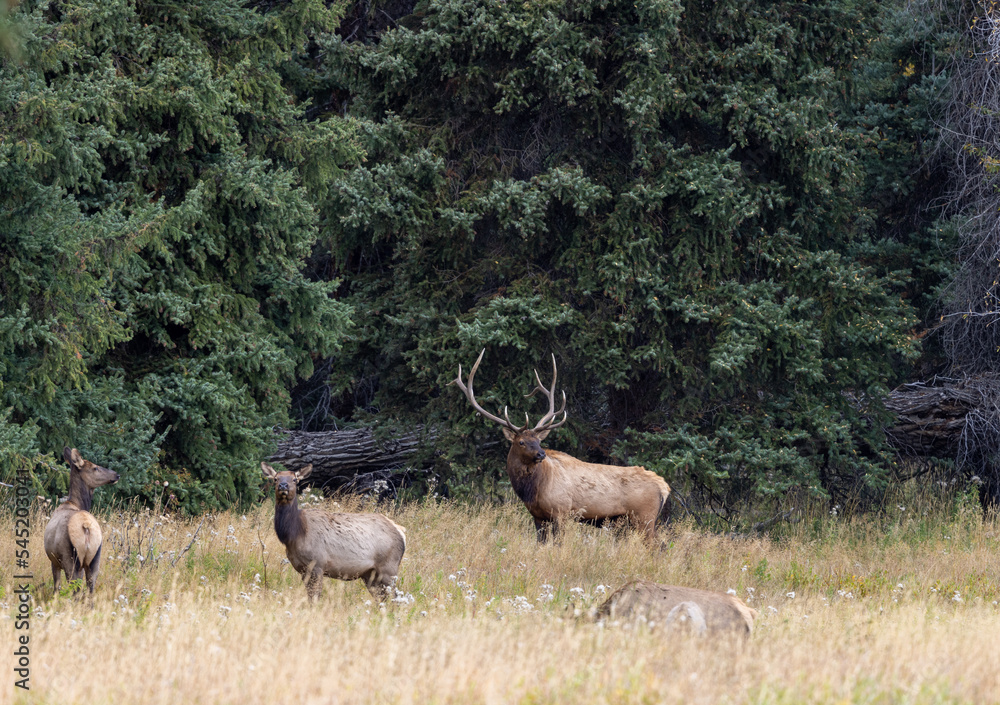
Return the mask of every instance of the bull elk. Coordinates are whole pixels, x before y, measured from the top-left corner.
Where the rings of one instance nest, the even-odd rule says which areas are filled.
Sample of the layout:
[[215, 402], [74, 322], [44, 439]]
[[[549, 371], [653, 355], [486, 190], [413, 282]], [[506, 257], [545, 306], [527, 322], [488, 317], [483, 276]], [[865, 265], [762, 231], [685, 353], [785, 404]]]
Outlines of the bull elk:
[[99, 486], [116, 483], [119, 478], [118, 473], [83, 459], [77, 449], [65, 447], [64, 458], [70, 466], [69, 498], [55, 510], [44, 531], [44, 548], [52, 566], [54, 590], [58, 590], [61, 577], [60, 572], [65, 572], [67, 580], [76, 580], [84, 573], [89, 591], [93, 594], [99, 569], [103, 537], [99, 522], [89, 511], [92, 507], [94, 490]]
[[266, 463], [260, 463], [264, 476], [274, 481], [276, 502], [274, 524], [277, 536], [286, 549], [287, 558], [295, 570], [304, 577], [308, 598], [316, 600], [321, 592], [322, 576], [348, 581], [362, 578], [370, 593], [380, 601], [386, 598], [395, 582], [406, 545], [404, 528], [379, 513], [336, 513], [318, 509], [300, 510], [297, 497], [299, 483], [311, 473], [312, 465], [308, 465], [296, 472], [287, 471], [277, 472]]
[[627, 583], [610, 595], [597, 611], [597, 618], [634, 619], [641, 616], [652, 622], [657, 622], [669, 627], [686, 627], [697, 634], [732, 632], [746, 637], [751, 634], [757, 611], [749, 607], [734, 595], [685, 587], [665, 585], [647, 581], [638, 580]]
[[552, 386], [546, 390], [535, 370], [537, 386], [527, 397], [539, 392], [548, 399], [549, 409], [530, 430], [528, 416], [524, 426], [516, 426], [510, 421], [505, 407], [503, 418], [489, 413], [475, 400], [473, 380], [485, 353], [484, 348], [469, 374], [467, 383], [463, 381], [461, 365], [453, 383], [461, 389], [475, 410], [485, 418], [499, 424], [506, 439], [511, 442], [506, 468], [512, 487], [533, 517], [539, 542], [546, 542], [550, 528], [555, 535], [565, 518], [574, 518], [596, 523], [623, 517], [650, 541], [654, 541], [656, 522], [666, 504], [671, 489], [662, 478], [640, 466], [623, 467], [584, 462], [565, 453], [542, 449], [541, 443], [551, 431], [564, 424], [568, 417], [564, 391], [560, 410], [555, 409], [557, 368], [554, 354]]

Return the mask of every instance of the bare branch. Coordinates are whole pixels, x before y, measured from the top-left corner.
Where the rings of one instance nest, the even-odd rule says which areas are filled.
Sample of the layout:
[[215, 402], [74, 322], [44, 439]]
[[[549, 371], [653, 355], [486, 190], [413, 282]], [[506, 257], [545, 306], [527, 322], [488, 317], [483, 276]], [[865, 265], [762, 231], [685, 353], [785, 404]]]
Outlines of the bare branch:
[[187, 546], [176, 555], [171, 563], [171, 567], [175, 566], [180, 557], [182, 556], [192, 547], [197, 538], [199, 532], [204, 522], [204, 517], [202, 519], [193, 535], [191, 540]]

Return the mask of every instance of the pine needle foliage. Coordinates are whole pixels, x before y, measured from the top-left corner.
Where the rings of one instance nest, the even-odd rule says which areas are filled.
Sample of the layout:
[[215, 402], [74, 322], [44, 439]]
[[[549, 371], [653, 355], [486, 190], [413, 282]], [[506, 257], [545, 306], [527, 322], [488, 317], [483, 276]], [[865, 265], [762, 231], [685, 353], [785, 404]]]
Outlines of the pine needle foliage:
[[[342, 8], [310, 0], [252, 6], [221, 0], [198, 3], [72, 0], [68, 2], [22, 2], [13, 10], [19, 52], [0, 59], [0, 259], [4, 272], [0, 293], [1, 424], [33, 430], [22, 456], [40, 452], [50, 458], [67, 444], [122, 473], [119, 493], [157, 498], [167, 485], [174, 504], [189, 509], [224, 505], [257, 495], [257, 462], [271, 444], [271, 427], [287, 423], [288, 386], [312, 372], [312, 359], [336, 352], [349, 324], [349, 308], [331, 298], [336, 282], [310, 282], [301, 271], [317, 235], [318, 220], [309, 192], [320, 175], [358, 158], [350, 126], [342, 120], [304, 121], [304, 106], [284, 87], [284, 67], [313, 35], [336, 28]], [[62, 490], [66, 473], [37, 465], [39, 483], [48, 491]]]
[[871, 187], [852, 100], [878, 101], [891, 91], [883, 85], [858, 92], [857, 73], [877, 43], [883, 17], [872, 2], [675, 2], [668, 0], [509, 3], [492, 0], [423, 0], [412, 6], [373, 5], [369, 16], [391, 17], [375, 32], [356, 6], [338, 34], [320, 41], [322, 56], [309, 90], [331, 97], [328, 107], [357, 116], [367, 161], [336, 176], [323, 203], [323, 241], [334, 270], [345, 273], [346, 299], [367, 309], [349, 355], [333, 361], [330, 384], [337, 389], [367, 379], [369, 392], [346, 410], [418, 416], [444, 423], [466, 444], [450, 449], [454, 484], [499, 478], [503, 452], [494, 448], [486, 465], [470, 446], [497, 434], [472, 415], [462, 395], [444, 386], [485, 347], [489, 350], [477, 386], [484, 404], [516, 408], [553, 352], [570, 399], [571, 427], [550, 440], [585, 457], [642, 463], [665, 476], [682, 496], [691, 493], [726, 514], [753, 498], [777, 497], [797, 488], [816, 495], [882, 485], [890, 479], [881, 441], [881, 399], [916, 357], [916, 311], [903, 294], [899, 262], [870, 255], [874, 224], [888, 209], [863, 197]]
[[929, 153], [952, 40], [941, 29], [947, 3], [618, 0], [417, 0], [160, 3], [28, 0], [0, 7], [0, 404], [1, 473], [32, 465], [42, 490], [58, 492], [67, 478], [54, 456], [67, 443], [124, 474], [117, 491], [189, 508], [225, 506], [258, 495], [257, 461], [268, 453], [273, 426], [368, 421], [434, 425], [442, 475], [450, 492], [497, 491], [502, 473], [503, 446], [447, 382], [488, 348], [476, 389], [490, 408], [537, 413], [521, 397], [556, 356], [572, 419], [550, 442], [589, 460], [642, 463], [665, 476], [680, 497], [730, 520], [753, 501], [878, 491], [893, 479], [884, 443], [882, 398], [894, 383], [934, 366], [937, 352], [920, 359], [919, 340], [934, 316], [935, 293], [949, 274], [949, 224], [925, 207], [941, 177]]

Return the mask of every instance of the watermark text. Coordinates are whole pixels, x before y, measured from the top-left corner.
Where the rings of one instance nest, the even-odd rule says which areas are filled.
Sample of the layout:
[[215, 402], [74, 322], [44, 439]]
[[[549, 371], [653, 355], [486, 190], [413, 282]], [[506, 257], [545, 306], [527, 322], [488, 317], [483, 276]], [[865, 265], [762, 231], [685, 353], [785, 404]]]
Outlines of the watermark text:
[[16, 476], [14, 484], [14, 522], [15, 556], [13, 601], [14, 599], [13, 614], [16, 634], [14, 648], [15, 663], [14, 670], [14, 686], [26, 690], [30, 690], [30, 643], [31, 589], [33, 578], [30, 569], [31, 506], [34, 493], [32, 489], [31, 478], [26, 470]]

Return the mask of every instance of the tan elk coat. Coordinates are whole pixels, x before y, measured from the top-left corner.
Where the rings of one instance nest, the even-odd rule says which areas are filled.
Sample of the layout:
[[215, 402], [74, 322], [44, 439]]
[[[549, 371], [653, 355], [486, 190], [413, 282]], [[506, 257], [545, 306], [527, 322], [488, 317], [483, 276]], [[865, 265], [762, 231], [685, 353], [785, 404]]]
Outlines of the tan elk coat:
[[499, 424], [504, 435], [511, 444], [507, 459], [507, 472], [515, 492], [524, 503], [534, 519], [538, 540], [546, 541], [550, 528], [556, 531], [565, 519], [580, 519], [599, 523], [611, 519], [624, 518], [650, 542], [654, 542], [656, 524], [659, 517], [666, 512], [670, 488], [662, 478], [640, 466], [614, 466], [584, 462], [563, 452], [543, 450], [541, 443], [551, 431], [567, 420], [565, 392], [559, 412], [555, 410], [557, 366], [553, 355], [553, 379], [550, 389], [544, 388], [536, 370], [535, 375], [538, 386], [528, 396], [540, 392], [549, 400], [549, 410], [531, 430], [527, 421], [523, 427], [512, 425], [505, 410], [503, 418], [489, 413], [476, 401], [473, 386], [474, 376], [484, 356], [484, 348], [469, 374], [467, 382], [463, 380], [461, 366], [453, 383], [461, 389], [475, 410], [484, 417]]
[[513, 488], [534, 519], [538, 530], [544, 533], [547, 523], [571, 519], [598, 521], [615, 518], [624, 518], [651, 540], [654, 534], [656, 523], [668, 500], [670, 488], [662, 478], [640, 466], [613, 466], [587, 463], [560, 451], [545, 450], [543, 459], [530, 464], [524, 463], [514, 442], [507, 460], [507, 470]]
[[66, 574], [67, 580], [74, 580], [84, 576], [89, 590], [93, 594], [98, 574], [103, 537], [99, 522], [89, 511], [92, 507], [94, 490], [100, 486], [117, 482], [119, 478], [118, 473], [97, 465], [81, 457], [77, 449], [66, 447], [64, 451], [64, 458], [70, 466], [70, 487], [69, 498], [56, 509], [46, 526], [43, 539], [44, 550], [51, 563], [54, 590], [58, 590], [62, 572]]
[[669, 625], [682, 616], [690, 618], [697, 633], [731, 631], [748, 637], [752, 631], [757, 612], [734, 595], [686, 587], [667, 585], [641, 580], [627, 583], [610, 595], [598, 610], [597, 618], [634, 619], [641, 616], [651, 622]]
[[405, 529], [383, 515], [374, 513], [338, 513], [315, 508], [304, 510], [299, 508], [297, 498], [298, 483], [311, 472], [311, 464], [296, 472], [277, 472], [266, 463], [262, 463], [263, 474], [276, 483], [275, 531], [285, 548], [287, 557], [293, 568], [302, 575], [310, 598], [319, 598], [322, 576], [343, 580], [361, 579], [374, 597], [381, 600], [386, 598], [395, 582], [406, 545]]

